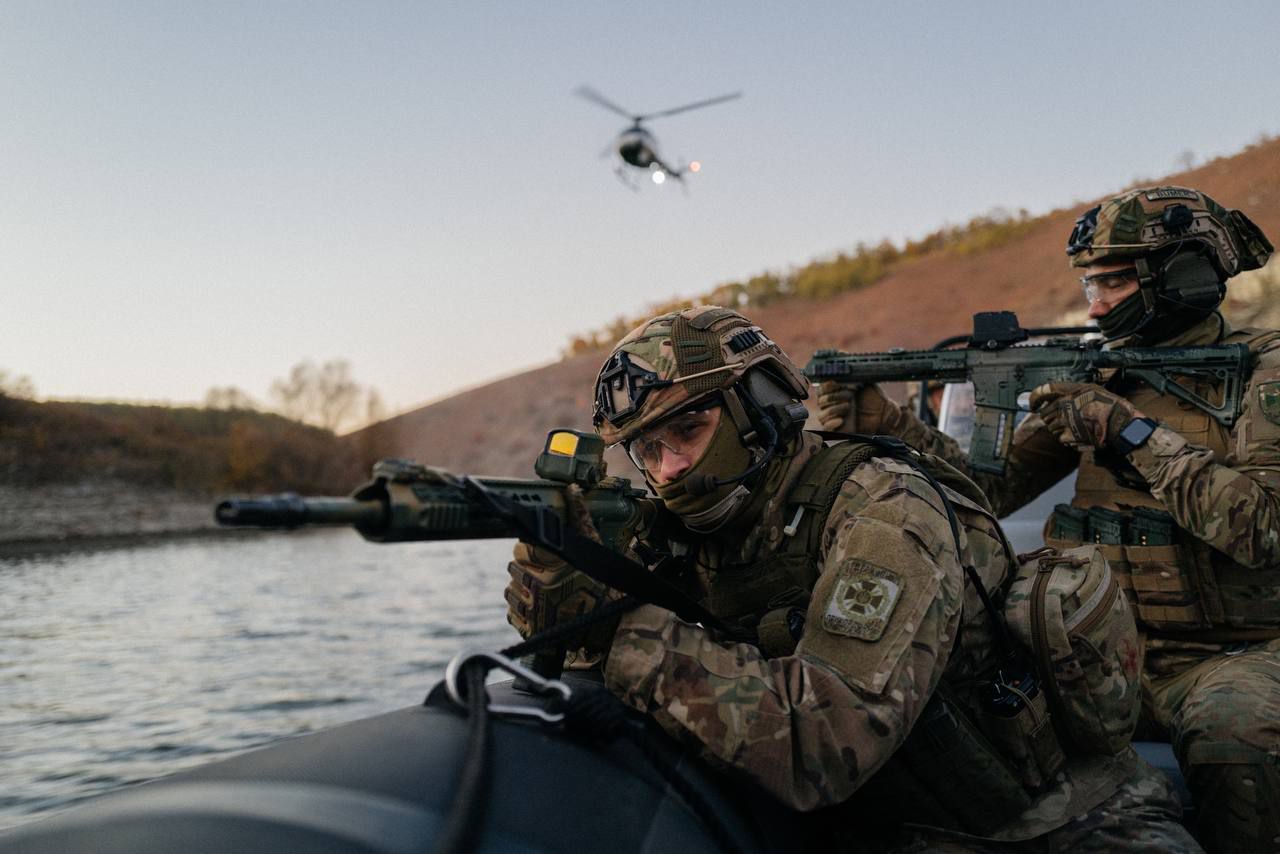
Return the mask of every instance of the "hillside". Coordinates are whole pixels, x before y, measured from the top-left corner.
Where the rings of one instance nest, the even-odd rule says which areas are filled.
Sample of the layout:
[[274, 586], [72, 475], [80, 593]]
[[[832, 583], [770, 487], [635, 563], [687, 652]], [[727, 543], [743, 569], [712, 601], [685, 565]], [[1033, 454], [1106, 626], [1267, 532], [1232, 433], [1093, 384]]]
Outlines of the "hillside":
[[[1076, 275], [1068, 267], [1063, 247], [1077, 215], [1094, 202], [1079, 202], [1039, 218], [1015, 238], [992, 249], [966, 254], [937, 250], [900, 265], [874, 284], [822, 300], [794, 298], [743, 310], [797, 359], [807, 359], [815, 349], [878, 350], [893, 346], [924, 347], [968, 329], [975, 311], [1004, 309], [1017, 312], [1024, 325], [1054, 325], [1083, 306]], [[458, 471], [498, 475], [531, 476], [531, 465], [548, 430], [560, 426], [590, 427], [590, 387], [605, 353], [597, 350], [583, 353], [401, 415], [374, 427], [380, 449]], [[1202, 189], [1227, 206], [1243, 208], [1273, 240], [1280, 240], [1280, 140], [1270, 140], [1196, 168], [1151, 182], [1184, 184]], [[1257, 308], [1229, 299], [1227, 311], [1233, 318]], [[1258, 299], [1258, 288], [1243, 286], [1236, 291]], [[361, 431], [354, 439], [370, 445], [373, 432]]]
[[290, 421], [277, 415], [249, 411], [71, 402], [37, 402], [0, 395], [0, 551], [6, 544], [122, 537], [212, 529], [212, 497], [231, 492], [284, 491], [345, 493], [367, 468], [358, 445], [340, 441], [330, 432]]

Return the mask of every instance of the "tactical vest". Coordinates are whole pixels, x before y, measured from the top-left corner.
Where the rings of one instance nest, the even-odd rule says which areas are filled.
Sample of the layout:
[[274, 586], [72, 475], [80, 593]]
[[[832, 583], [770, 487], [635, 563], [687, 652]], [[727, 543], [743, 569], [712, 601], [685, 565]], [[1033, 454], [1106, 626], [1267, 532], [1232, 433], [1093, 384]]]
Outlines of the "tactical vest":
[[759, 648], [769, 658], [791, 655], [796, 646], [811, 593], [820, 573], [819, 558], [823, 525], [844, 483], [855, 468], [873, 456], [875, 450], [869, 445], [850, 442], [826, 447], [806, 463], [787, 497], [785, 518], [790, 521], [779, 547], [762, 560], [745, 566], [725, 566], [716, 571], [702, 603], [713, 613], [747, 637], [754, 637]]
[[[1116, 537], [1093, 537], [1103, 543], [1105, 554], [1135, 607], [1140, 627], [1160, 633], [1193, 633], [1184, 636], [1205, 641], [1228, 641], [1280, 637], [1280, 612], [1271, 596], [1257, 597], [1258, 588], [1280, 590], [1280, 567], [1246, 568], [1183, 529], [1176, 529], [1171, 542], [1154, 545], [1143, 543], [1144, 537], [1130, 530], [1128, 536], [1118, 532], [1133, 528], [1135, 508], [1164, 511], [1164, 506], [1141, 482], [1125, 485], [1126, 476], [1109, 467], [1105, 452], [1083, 451], [1072, 505], [1077, 508], [1115, 511]], [[1230, 430], [1201, 410], [1141, 383], [1117, 390], [1139, 410], [1185, 437], [1190, 443], [1210, 449], [1217, 463], [1233, 463]], [[1243, 328], [1228, 335], [1222, 343], [1245, 343], [1255, 355], [1280, 341], [1280, 332]], [[1080, 541], [1070, 537], [1054, 536], [1055, 524], [1052, 517], [1046, 527], [1046, 543], [1067, 548]], [[1208, 382], [1194, 385], [1195, 392], [1212, 400], [1219, 390]]]
[[[848, 808], [878, 825], [896, 825], [908, 821], [978, 835], [989, 834], [1023, 814], [1039, 793], [1052, 786], [1065, 758], [1049, 721], [1043, 692], [1019, 715], [1003, 718], [980, 712], [973, 703], [971, 686], [955, 685], [946, 673], [902, 746], [854, 798]], [[851, 441], [827, 446], [805, 465], [787, 497], [786, 518], [791, 521], [782, 544], [771, 554], [752, 565], [723, 567], [716, 572], [702, 601], [710, 611], [748, 636], [754, 636], [761, 651], [769, 658], [792, 654], [802, 630], [809, 599], [820, 572], [821, 539], [826, 520], [843, 484], [856, 467], [881, 452], [869, 445]], [[935, 479], [984, 508], [987, 500], [966, 477], [936, 457], [925, 457], [925, 464]], [[1095, 804], [1073, 802], [1080, 813]]]

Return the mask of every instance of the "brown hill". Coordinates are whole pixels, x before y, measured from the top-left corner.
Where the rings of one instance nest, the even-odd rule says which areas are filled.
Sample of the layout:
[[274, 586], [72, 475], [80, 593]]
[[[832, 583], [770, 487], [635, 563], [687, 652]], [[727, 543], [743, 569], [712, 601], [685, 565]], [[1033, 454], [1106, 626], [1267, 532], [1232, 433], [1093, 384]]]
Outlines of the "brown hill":
[[[745, 311], [797, 359], [806, 359], [815, 349], [832, 346], [848, 350], [878, 350], [893, 346], [923, 347], [968, 329], [975, 311], [1005, 309], [1017, 312], [1024, 325], [1052, 325], [1082, 307], [1082, 297], [1062, 250], [1075, 218], [1093, 202], [1081, 202], [1045, 215], [1015, 239], [994, 248], [966, 255], [941, 250], [904, 263], [873, 285], [823, 300], [789, 299]], [[406, 456], [457, 471], [528, 477], [547, 430], [564, 425], [590, 429], [590, 387], [604, 354], [589, 352], [472, 390], [388, 420], [352, 437], [380, 454]], [[1200, 188], [1228, 206], [1244, 209], [1267, 234], [1280, 238], [1280, 140], [1268, 140], [1242, 152], [1160, 180]], [[1239, 314], [1251, 307], [1228, 301], [1228, 314]], [[1246, 291], [1257, 300], [1257, 288]]]
[[212, 497], [232, 492], [283, 491], [343, 493], [367, 471], [362, 448], [336, 438], [332, 432], [294, 422], [274, 414], [245, 411], [18, 399], [0, 393], [0, 555], [56, 544], [132, 542], [138, 537], [203, 531], [213, 527]]

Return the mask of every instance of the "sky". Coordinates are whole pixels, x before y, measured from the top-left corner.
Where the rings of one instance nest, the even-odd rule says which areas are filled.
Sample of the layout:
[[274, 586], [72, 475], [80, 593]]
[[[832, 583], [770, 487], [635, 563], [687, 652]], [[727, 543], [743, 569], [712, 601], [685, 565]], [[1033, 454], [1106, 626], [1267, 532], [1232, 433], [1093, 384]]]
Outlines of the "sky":
[[[781, 271], [865, 242], [907, 239], [997, 208], [1043, 213], [1178, 170], [1189, 151], [1198, 161], [1233, 152], [1280, 128], [1274, 107], [1280, 76], [1280, 4], [1269, 2], [1057, 3], [421, 2], [77, 2], [0, 0], [0, 371], [29, 377], [40, 397], [199, 402], [210, 387], [234, 385], [261, 401], [297, 361], [342, 359], [397, 412], [556, 359], [572, 336], [766, 270]], [[571, 94], [584, 83], [640, 114], [738, 90], [741, 99], [651, 123], [666, 159], [703, 163], [683, 194], [674, 184], [625, 188], [602, 155], [626, 121]]]

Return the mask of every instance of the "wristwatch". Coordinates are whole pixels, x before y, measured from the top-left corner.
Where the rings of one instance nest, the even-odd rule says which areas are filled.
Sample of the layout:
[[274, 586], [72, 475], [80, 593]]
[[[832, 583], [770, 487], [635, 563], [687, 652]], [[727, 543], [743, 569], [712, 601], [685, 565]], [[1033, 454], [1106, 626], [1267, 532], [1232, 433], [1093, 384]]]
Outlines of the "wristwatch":
[[1125, 425], [1111, 443], [1114, 449], [1122, 455], [1126, 456], [1146, 443], [1157, 427], [1159, 423], [1151, 418], [1143, 417], [1136, 417]]

